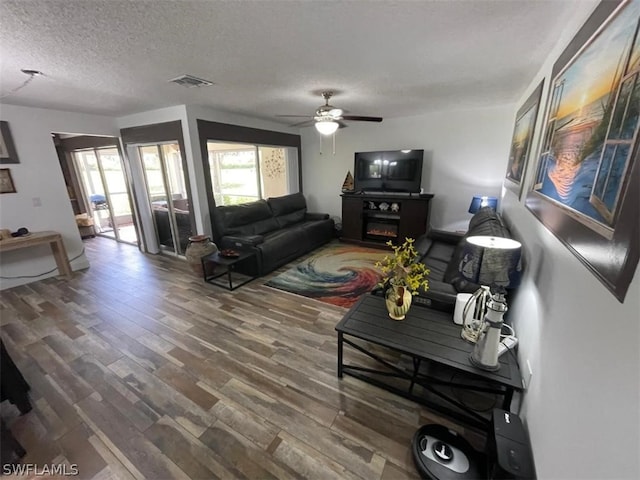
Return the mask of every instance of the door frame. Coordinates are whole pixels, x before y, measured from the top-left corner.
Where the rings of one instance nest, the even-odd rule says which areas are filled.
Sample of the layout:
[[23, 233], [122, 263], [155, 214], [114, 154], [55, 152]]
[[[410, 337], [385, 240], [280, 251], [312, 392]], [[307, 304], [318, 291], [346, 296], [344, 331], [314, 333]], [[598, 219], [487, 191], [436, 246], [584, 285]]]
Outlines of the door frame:
[[[131, 161], [128, 157], [128, 148], [148, 144], [177, 143], [181, 153], [182, 168], [185, 175], [185, 186], [188, 198], [191, 199], [191, 204], [194, 205], [191, 183], [190, 172], [186, 156], [186, 151], [181, 120], [124, 128], [120, 130], [121, 140], [124, 147], [125, 155], [129, 162]], [[189, 220], [192, 232], [197, 232], [195, 217], [194, 208], [189, 208]], [[138, 196], [134, 194], [134, 202], [139, 212]], [[145, 234], [144, 229], [140, 221], [143, 237]], [[140, 245], [141, 250], [143, 250], [143, 243], [141, 240]]]
[[[98, 161], [98, 167], [104, 187], [105, 179], [96, 150], [103, 148], [115, 148], [118, 152], [127, 189], [127, 195], [133, 219], [133, 223], [137, 238], [137, 245], [140, 250], [141, 244], [141, 226], [138, 220], [137, 207], [135, 200], [135, 188], [126, 158], [121, 147], [118, 137], [82, 135], [66, 138], [59, 138], [60, 145], [64, 151], [66, 159], [83, 194], [83, 203], [86, 210], [90, 208], [86, 203], [87, 199], [84, 184], [76, 170], [75, 159], [73, 155], [75, 151], [92, 149]], [[115, 233], [114, 237], [116, 241], [132, 245], [132, 243], [120, 240], [118, 233], [114, 226]], [[113, 220], [113, 211], [109, 201], [109, 210], [111, 219]]]
[[[143, 176], [145, 184], [146, 195], [150, 209], [153, 213], [153, 208], [151, 198], [147, 173], [140, 149], [146, 147], [156, 147], [157, 152], [160, 164], [160, 168], [165, 194], [167, 198], [167, 208], [173, 245], [173, 252], [170, 252], [167, 247], [161, 244], [159, 240], [159, 231], [156, 218], [153, 214], [151, 216], [155, 229], [160, 251], [178, 256], [185, 256], [185, 252], [180, 253], [179, 248], [180, 240], [177, 220], [172, 200], [173, 194], [168, 180], [167, 167], [165, 161], [165, 155], [161, 147], [164, 145], [176, 145], [177, 141], [168, 141], [164, 142], [139, 144], [131, 144], [130, 147], [134, 147], [138, 150], [138, 154], [141, 164]], [[188, 197], [192, 205], [194, 205], [186, 186], [189, 180], [187, 175], [184, 179]], [[181, 163], [184, 165], [182, 152], [180, 152], [181, 158]], [[192, 206], [188, 211], [192, 213]], [[182, 174], [185, 175], [184, 169]]]

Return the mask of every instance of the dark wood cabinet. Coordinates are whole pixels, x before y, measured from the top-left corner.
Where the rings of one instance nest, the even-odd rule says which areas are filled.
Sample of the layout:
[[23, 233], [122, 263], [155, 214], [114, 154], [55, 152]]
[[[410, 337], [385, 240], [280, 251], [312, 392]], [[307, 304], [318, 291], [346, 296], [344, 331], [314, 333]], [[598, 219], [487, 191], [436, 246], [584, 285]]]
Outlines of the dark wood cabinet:
[[361, 240], [362, 236], [363, 212], [362, 198], [358, 197], [351, 197], [343, 195], [342, 198], [342, 234], [341, 238], [345, 240], [350, 239]]
[[416, 239], [427, 231], [429, 223], [430, 207], [433, 194], [405, 195], [347, 194], [342, 194], [342, 241], [377, 247], [384, 246], [386, 242], [390, 240], [394, 243], [402, 243], [406, 237]]

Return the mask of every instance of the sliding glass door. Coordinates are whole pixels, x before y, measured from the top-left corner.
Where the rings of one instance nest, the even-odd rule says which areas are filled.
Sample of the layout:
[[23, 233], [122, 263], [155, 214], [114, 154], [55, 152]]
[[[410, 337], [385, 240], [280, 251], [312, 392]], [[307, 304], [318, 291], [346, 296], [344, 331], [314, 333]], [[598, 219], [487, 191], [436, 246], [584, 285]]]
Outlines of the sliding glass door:
[[74, 162], [86, 196], [86, 203], [89, 207], [94, 223], [94, 228], [97, 234], [128, 243], [137, 244], [138, 238], [133, 218], [130, 196], [121, 158], [118, 149], [113, 147], [95, 148], [73, 151]]
[[207, 141], [209, 165], [214, 199], [217, 206], [245, 203], [264, 198], [281, 196], [297, 191], [297, 159], [296, 150], [289, 147], [265, 146], [248, 144]]
[[138, 149], [144, 175], [146, 189], [157, 241], [162, 251], [178, 255], [183, 255], [188, 244], [188, 239], [192, 235], [190, 203], [180, 149], [177, 143], [158, 144], [139, 146]]

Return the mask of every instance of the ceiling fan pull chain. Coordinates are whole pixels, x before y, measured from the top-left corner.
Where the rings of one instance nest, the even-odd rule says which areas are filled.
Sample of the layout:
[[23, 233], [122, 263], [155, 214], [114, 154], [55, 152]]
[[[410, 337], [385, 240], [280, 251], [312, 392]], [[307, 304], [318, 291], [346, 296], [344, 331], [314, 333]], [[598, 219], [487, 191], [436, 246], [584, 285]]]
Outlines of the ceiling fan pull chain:
[[319, 154], [322, 155], [322, 135], [320, 134], [318, 135], [319, 139]]
[[332, 136], [333, 146], [333, 153], [332, 151], [333, 156], [335, 156], [336, 134], [335, 132]]

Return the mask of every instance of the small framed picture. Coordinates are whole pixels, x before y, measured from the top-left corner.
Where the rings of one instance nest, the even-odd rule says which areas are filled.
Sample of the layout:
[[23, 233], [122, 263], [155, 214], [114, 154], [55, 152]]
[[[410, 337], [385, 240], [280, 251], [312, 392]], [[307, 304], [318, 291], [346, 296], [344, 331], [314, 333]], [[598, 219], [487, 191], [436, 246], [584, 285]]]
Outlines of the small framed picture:
[[9, 128], [9, 125], [7, 121], [0, 121], [0, 164], [15, 164], [19, 163], [19, 161], [11, 135]]
[[9, 193], [16, 193], [15, 184], [14, 186], [13, 180], [11, 176], [10, 169], [6, 168], [2, 168], [0, 171], [0, 194]]

